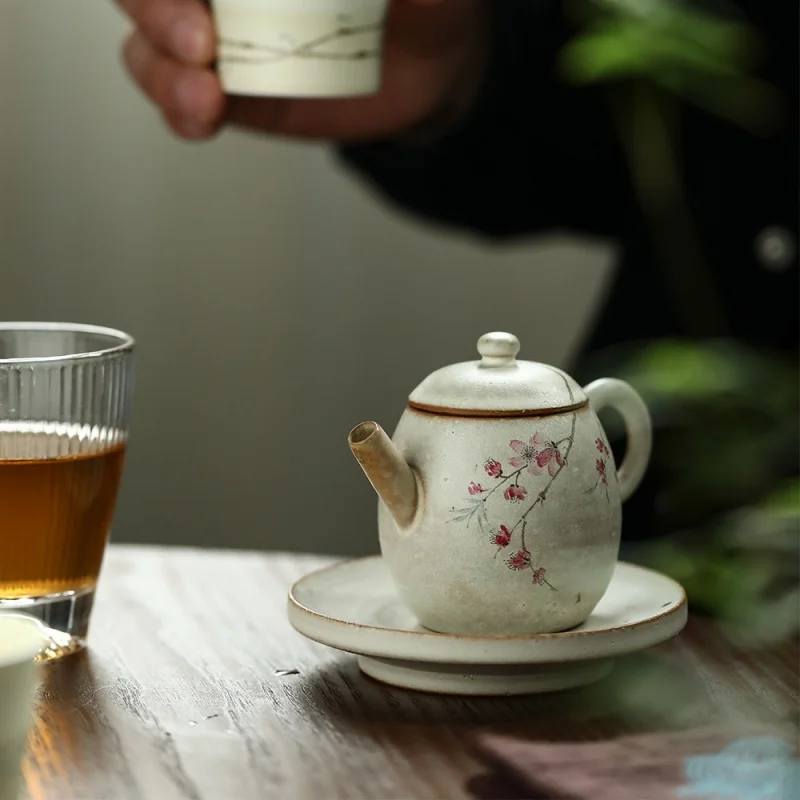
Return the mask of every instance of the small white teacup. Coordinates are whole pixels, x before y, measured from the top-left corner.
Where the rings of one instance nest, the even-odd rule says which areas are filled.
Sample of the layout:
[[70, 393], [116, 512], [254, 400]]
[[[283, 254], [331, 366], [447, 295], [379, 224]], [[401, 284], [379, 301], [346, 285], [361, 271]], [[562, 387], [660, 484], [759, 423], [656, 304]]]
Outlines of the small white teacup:
[[361, 96], [374, 93], [380, 88], [382, 67], [383, 36], [389, 0], [211, 0], [218, 40], [218, 68], [224, 90], [230, 94], [261, 96], [317, 97]]
[[39, 680], [39, 668], [35, 659], [46, 646], [48, 638], [42, 624], [32, 617], [22, 614], [0, 612], [0, 800], [15, 800], [20, 790], [22, 760], [32, 722], [34, 699]]

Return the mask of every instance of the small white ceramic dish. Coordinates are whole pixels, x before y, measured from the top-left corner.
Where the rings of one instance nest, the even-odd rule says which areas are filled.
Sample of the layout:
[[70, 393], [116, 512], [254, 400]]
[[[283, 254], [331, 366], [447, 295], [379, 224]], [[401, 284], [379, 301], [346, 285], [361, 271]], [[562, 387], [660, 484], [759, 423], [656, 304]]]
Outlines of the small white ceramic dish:
[[49, 638], [44, 627], [38, 620], [24, 614], [0, 613], [0, 800], [9, 800], [17, 796], [21, 774], [21, 762], [32, 719], [34, 697], [39, 675], [36, 660], [49, 644]]
[[511, 695], [555, 691], [586, 685], [607, 675], [614, 657], [650, 648], [677, 635], [687, 623], [687, 603], [684, 589], [673, 580], [655, 571], [621, 562], [617, 564], [609, 588], [585, 623], [567, 632], [533, 635], [478, 636], [435, 633], [420, 627], [412, 613], [400, 601], [380, 555], [341, 563], [309, 574], [294, 585], [289, 595], [288, 616], [293, 628], [310, 639], [358, 656], [361, 671], [384, 683], [425, 692], [467, 695]]

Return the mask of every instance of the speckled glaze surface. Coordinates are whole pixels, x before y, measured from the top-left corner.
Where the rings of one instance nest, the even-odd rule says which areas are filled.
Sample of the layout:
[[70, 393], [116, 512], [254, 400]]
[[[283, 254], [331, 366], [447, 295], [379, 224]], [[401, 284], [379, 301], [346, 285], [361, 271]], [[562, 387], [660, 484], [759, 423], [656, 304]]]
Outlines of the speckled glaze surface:
[[[377, 462], [361, 462], [381, 497], [378, 517], [381, 550], [399, 595], [424, 626], [434, 631], [461, 634], [533, 634], [569, 630], [585, 621], [607, 589], [618, 557], [622, 524], [622, 501], [638, 486], [649, 459], [651, 442], [650, 422], [646, 407], [630, 385], [606, 378], [582, 389], [561, 371], [544, 365], [515, 360], [520, 343], [511, 334], [493, 333], [480, 339], [481, 361], [450, 366], [427, 378], [413, 394], [389, 444], [367, 435], [364, 442], [376, 441]], [[628, 449], [619, 473], [596, 412], [605, 405], [617, 407], [628, 427]], [[412, 515], [381, 483], [397, 470], [379, 457], [385, 449], [408, 465], [417, 483]]]
[[374, 93], [380, 86], [383, 31], [389, 0], [241, 0], [211, 0], [218, 37], [218, 67], [223, 87], [228, 93], [261, 96], [320, 97], [356, 96]]
[[[462, 633], [534, 633], [572, 628], [587, 617], [607, 588], [619, 550], [621, 527], [620, 492], [613, 460], [606, 452], [604, 434], [594, 413], [584, 406], [578, 411], [539, 418], [493, 419], [442, 417], [410, 410], [405, 413], [392, 440], [421, 477], [424, 494], [419, 517], [412, 527], [401, 531], [382, 502], [379, 507], [379, 529], [381, 548], [400, 595], [427, 627], [439, 631]], [[539, 467], [543, 453], [548, 453], [548, 462]]]

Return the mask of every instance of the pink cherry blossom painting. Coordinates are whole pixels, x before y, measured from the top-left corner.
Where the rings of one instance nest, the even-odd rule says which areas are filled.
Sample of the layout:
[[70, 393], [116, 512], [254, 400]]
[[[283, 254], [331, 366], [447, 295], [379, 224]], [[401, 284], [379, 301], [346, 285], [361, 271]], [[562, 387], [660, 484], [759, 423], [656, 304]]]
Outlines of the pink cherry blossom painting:
[[[470, 481], [466, 488], [468, 498], [466, 506], [452, 510], [451, 522], [465, 522], [468, 528], [475, 521], [479, 528], [487, 533], [489, 541], [495, 549], [495, 557], [504, 552], [504, 562], [510, 571], [529, 573], [532, 586], [546, 586], [554, 591], [558, 591], [548, 578], [546, 567], [537, 562], [527, 540], [527, 530], [529, 517], [535, 509], [545, 503], [553, 485], [558, 480], [567, 464], [574, 440], [575, 418], [574, 413], [570, 433], [559, 440], [547, 440], [538, 431], [524, 439], [513, 439], [508, 443], [511, 453], [505, 462], [490, 456], [483, 463], [483, 474], [495, 483], [485, 483], [486, 478]], [[608, 482], [611, 453], [604, 439], [598, 437], [594, 442], [600, 456], [595, 463], [596, 483], [586, 491], [590, 493], [602, 488], [609, 503]], [[491, 508], [504, 522], [491, 525], [489, 517], [490, 500], [496, 497], [502, 499], [502, 506], [492, 501]], [[523, 480], [532, 481], [525, 486]]]

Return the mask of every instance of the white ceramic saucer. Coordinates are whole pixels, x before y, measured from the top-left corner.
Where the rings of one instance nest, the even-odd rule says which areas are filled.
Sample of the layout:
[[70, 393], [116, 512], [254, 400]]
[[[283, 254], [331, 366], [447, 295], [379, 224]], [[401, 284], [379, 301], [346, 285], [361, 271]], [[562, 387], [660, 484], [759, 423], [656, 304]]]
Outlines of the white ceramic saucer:
[[605, 676], [611, 669], [613, 657], [643, 650], [676, 636], [687, 623], [687, 603], [683, 588], [668, 577], [648, 569], [619, 562], [608, 590], [586, 623], [565, 633], [524, 636], [467, 636], [435, 633], [420, 627], [412, 613], [398, 600], [391, 578], [379, 555], [341, 563], [309, 574], [294, 585], [289, 595], [288, 618], [295, 629], [310, 639], [357, 655], [362, 672], [384, 683], [420, 691], [466, 695], [508, 695], [555, 691], [586, 685]]

